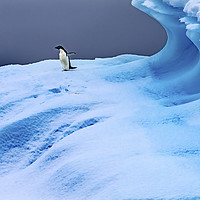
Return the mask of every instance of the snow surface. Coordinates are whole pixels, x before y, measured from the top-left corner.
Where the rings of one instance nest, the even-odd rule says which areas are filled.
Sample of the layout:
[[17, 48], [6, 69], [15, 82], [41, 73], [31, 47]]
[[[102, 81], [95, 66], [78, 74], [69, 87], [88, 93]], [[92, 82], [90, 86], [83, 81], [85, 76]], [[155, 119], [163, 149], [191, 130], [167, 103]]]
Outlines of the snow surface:
[[185, 11], [188, 1], [184, 1], [134, 0], [133, 5], [159, 20], [166, 29], [169, 39], [164, 49], [156, 55], [149, 57], [130, 55], [122, 55], [117, 57], [91, 60], [73, 60], [72, 64], [78, 69], [62, 73], [59, 61], [55, 60], [49, 60], [24, 66], [12, 65], [0, 68], [0, 119], [0, 199], [5, 200], [120, 200], [147, 199], [200, 199], [200, 84], [199, 75], [200, 71], [199, 58], [199, 31], [194, 25], [199, 25], [198, 18], [193, 18]]

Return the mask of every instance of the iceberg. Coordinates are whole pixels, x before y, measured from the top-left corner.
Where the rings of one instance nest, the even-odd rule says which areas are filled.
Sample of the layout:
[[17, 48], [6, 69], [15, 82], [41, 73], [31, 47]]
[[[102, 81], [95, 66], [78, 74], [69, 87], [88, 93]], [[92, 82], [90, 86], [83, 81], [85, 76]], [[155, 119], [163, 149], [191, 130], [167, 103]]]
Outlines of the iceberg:
[[[154, 90], [160, 91], [161, 94], [166, 96], [178, 94], [182, 94], [182, 96], [176, 97], [175, 104], [180, 104], [188, 102], [199, 99], [200, 86], [199, 82], [200, 64], [199, 59], [200, 37], [199, 21], [200, 5], [200, 0], [162, 0], [164, 1], [156, 0], [142, 0], [136, 1], [132, 0], [132, 5], [136, 7], [145, 12], [156, 19], [164, 26], [168, 36], [168, 41], [164, 49], [157, 54], [151, 57], [149, 62], [150, 62], [149, 68], [151, 73], [154, 78], [158, 80], [158, 85], [163, 85], [164, 84], [164, 88], [160, 88], [155, 85], [153, 85]], [[159, 84], [162, 82], [163, 84]]]
[[23, 66], [19, 65], [8, 65], [0, 68], [0, 175], [0, 199], [11, 200], [114, 200], [153, 199], [200, 199], [200, 96], [199, 74], [200, 76], [199, 47], [199, 0], [133, 0], [131, 4], [158, 20], [166, 29], [168, 36], [167, 44], [160, 52], [152, 56], [122, 55], [112, 58], [97, 58], [93, 60], [72, 60], [73, 64], [78, 69], [62, 73], [59, 61], [55, 60], [48, 60]]

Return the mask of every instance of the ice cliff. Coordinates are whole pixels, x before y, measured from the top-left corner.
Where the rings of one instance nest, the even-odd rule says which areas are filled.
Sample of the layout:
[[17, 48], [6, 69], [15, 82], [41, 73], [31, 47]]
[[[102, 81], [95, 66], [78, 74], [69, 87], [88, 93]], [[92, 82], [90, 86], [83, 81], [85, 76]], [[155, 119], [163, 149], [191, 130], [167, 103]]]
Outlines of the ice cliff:
[[[167, 32], [168, 37], [168, 41], [164, 49], [149, 59], [149, 67], [152, 74], [156, 79], [161, 80], [157, 82], [160, 86], [161, 81], [166, 86], [168, 86], [163, 89], [170, 91], [176, 93], [183, 94], [182, 99], [176, 99], [177, 103], [182, 103], [194, 100], [199, 98], [200, 86], [200, 64], [199, 59], [200, 37], [200, 0], [162, 0], [133, 0], [131, 4], [136, 7], [153, 17], [161, 23], [165, 28]], [[167, 95], [167, 91], [161, 91]]]

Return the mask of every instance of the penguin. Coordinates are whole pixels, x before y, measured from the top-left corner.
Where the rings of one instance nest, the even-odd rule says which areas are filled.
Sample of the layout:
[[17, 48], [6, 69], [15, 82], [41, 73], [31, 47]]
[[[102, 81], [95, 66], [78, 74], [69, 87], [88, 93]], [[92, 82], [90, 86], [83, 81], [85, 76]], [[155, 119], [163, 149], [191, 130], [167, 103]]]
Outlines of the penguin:
[[54, 47], [60, 51], [59, 56], [60, 61], [63, 69], [63, 71], [67, 71], [71, 69], [75, 69], [78, 67], [72, 67], [71, 64], [70, 60], [69, 55], [76, 54], [75, 52], [69, 52], [69, 53], [63, 48], [65, 47], [60, 46], [56, 46], [58, 47]]

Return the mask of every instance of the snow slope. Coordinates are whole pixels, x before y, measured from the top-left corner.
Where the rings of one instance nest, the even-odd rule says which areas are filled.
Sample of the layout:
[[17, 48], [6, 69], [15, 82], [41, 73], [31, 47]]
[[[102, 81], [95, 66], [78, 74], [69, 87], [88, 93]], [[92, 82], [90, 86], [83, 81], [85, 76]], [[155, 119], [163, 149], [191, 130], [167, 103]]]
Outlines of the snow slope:
[[168, 33], [169, 39], [165, 48], [155, 56], [149, 57], [126, 55], [110, 58], [91, 60], [73, 60], [73, 65], [78, 67], [76, 71], [62, 72], [59, 61], [50, 60], [24, 66], [12, 65], [0, 68], [0, 120], [0, 199], [9, 200], [120, 200], [147, 199], [200, 199], [200, 108], [198, 70], [199, 72], [198, 30], [194, 28], [198, 22], [198, 18], [191, 18], [187, 1], [173, 1], [140, 0], [132, 1], [134, 5], [156, 18], [165, 26]]

